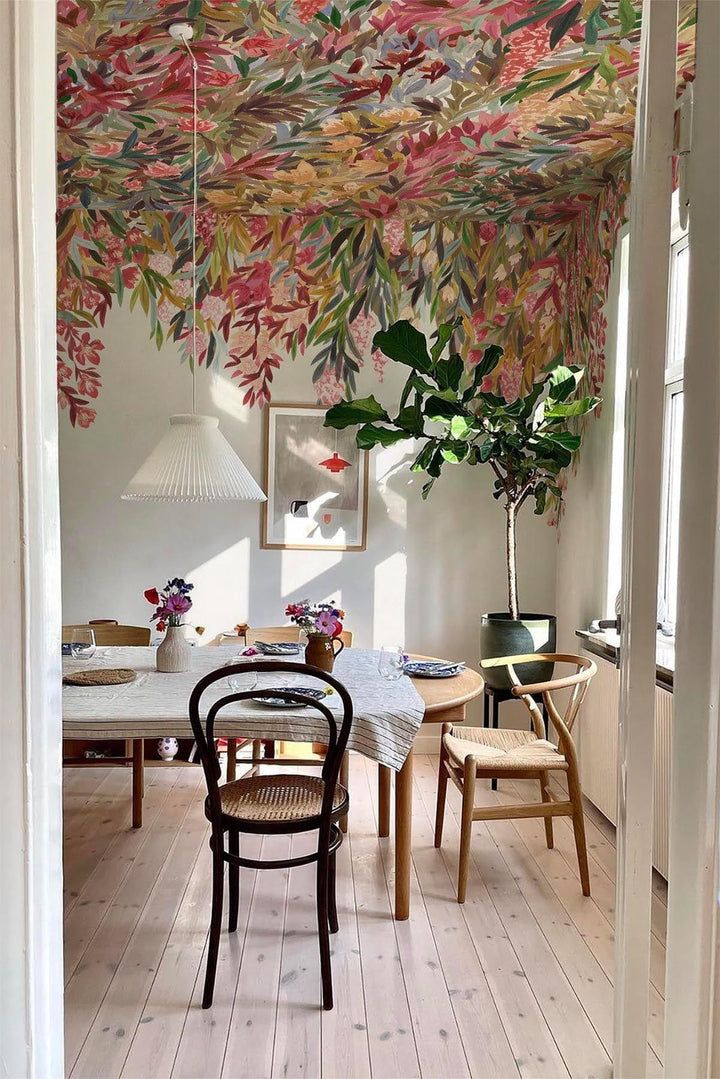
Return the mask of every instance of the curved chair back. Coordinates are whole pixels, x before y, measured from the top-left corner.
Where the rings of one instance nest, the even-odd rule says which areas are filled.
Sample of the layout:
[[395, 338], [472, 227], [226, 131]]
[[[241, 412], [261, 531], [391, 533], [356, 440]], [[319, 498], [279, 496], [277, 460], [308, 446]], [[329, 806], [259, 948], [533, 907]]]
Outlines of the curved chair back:
[[[512, 683], [512, 694], [523, 701], [530, 711], [537, 736], [546, 737], [544, 721], [537, 704], [533, 699], [533, 695], [541, 695], [546, 708], [558, 734], [563, 753], [576, 755], [571, 732], [589, 685], [597, 670], [596, 664], [588, 658], [573, 654], [553, 653], [539, 653], [496, 658], [482, 661], [482, 667], [506, 666]], [[575, 667], [575, 673], [543, 682], [528, 684], [521, 683], [515, 670], [515, 665], [549, 662], [555, 664], [569, 664]], [[562, 716], [551, 694], [563, 689], [573, 689]]]
[[120, 625], [115, 622], [107, 621], [95, 621], [87, 624], [63, 625], [62, 630], [62, 643], [67, 644], [71, 642], [73, 630], [92, 628], [97, 646], [149, 646], [151, 637], [151, 628], [126, 625]]
[[[262, 660], [227, 665], [207, 674], [196, 685], [189, 700], [189, 716], [207, 784], [210, 821], [218, 823], [222, 814], [218, 782], [221, 770], [214, 743], [214, 727], [219, 712], [227, 706], [239, 701], [261, 697], [285, 697], [289, 701], [302, 700], [304, 705], [313, 708], [323, 716], [328, 726], [328, 743], [321, 774], [325, 785], [321, 812], [321, 816], [329, 821], [336, 786], [353, 719], [352, 700], [346, 688], [334, 677], [312, 666], [278, 660]], [[338, 718], [327, 705], [308, 695], [303, 695], [301, 686], [296, 690], [281, 690], [274, 686], [260, 687], [226, 694], [211, 705], [203, 722], [200, 713], [201, 699], [206, 690], [216, 682], [238, 674], [247, 674], [251, 672], [259, 674], [268, 673], [304, 674], [331, 687], [338, 695], [342, 703], [342, 715]]]

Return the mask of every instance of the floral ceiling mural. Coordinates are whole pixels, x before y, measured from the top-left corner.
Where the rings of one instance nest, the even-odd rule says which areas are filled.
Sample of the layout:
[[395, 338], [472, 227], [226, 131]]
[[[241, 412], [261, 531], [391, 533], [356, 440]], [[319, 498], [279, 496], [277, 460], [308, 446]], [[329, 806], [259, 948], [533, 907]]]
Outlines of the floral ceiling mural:
[[[636, 0], [238, 0], [58, 0], [58, 242], [59, 276], [58, 365], [59, 400], [74, 425], [90, 426], [101, 390], [102, 328], [112, 304], [139, 305], [148, 317], [150, 338], [159, 346], [170, 338], [188, 360], [195, 332], [201, 365], [224, 367], [251, 406], [270, 400], [274, 373], [288, 357], [309, 356], [317, 399], [330, 404], [352, 388], [363, 364], [382, 379], [382, 357], [370, 348], [376, 328], [425, 309], [437, 320], [461, 316], [462, 352], [470, 365], [491, 340], [506, 348], [498, 385], [510, 399], [559, 353], [588, 364], [594, 391], [602, 385], [604, 332], [602, 309], [618, 225], [622, 218], [632, 138], [640, 27]], [[190, 58], [166, 30], [177, 19], [192, 19], [199, 76], [200, 213], [198, 217], [199, 319], [193, 331], [191, 272], [191, 146], [193, 119]], [[695, 5], [682, 0], [678, 45], [678, 82], [692, 76]]]

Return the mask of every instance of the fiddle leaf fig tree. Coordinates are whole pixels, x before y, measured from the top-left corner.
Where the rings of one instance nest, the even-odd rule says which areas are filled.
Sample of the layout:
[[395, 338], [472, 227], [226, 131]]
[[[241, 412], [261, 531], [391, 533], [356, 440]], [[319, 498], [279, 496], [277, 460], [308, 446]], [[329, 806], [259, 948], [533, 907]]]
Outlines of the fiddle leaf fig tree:
[[497, 367], [504, 351], [497, 345], [489, 346], [476, 366], [467, 372], [461, 356], [450, 349], [455, 323], [442, 324], [429, 341], [408, 321], [402, 319], [374, 336], [373, 348], [410, 369], [395, 415], [391, 415], [373, 396], [341, 402], [328, 410], [324, 426], [340, 429], [358, 425], [356, 443], [362, 450], [413, 439], [422, 443], [410, 469], [428, 474], [421, 495], [426, 499], [445, 465], [487, 465], [495, 474], [493, 496], [504, 504], [506, 515], [506, 543], [509, 617], [519, 618], [516, 551], [516, 517], [525, 503], [532, 498], [537, 515], [544, 513], [548, 495], [563, 499], [557, 475], [570, 464], [581, 443], [581, 436], [573, 429], [575, 420], [597, 408], [599, 397], [579, 395], [585, 369], [557, 362], [538, 379], [526, 394], [509, 403], [502, 395], [482, 390], [484, 379]]

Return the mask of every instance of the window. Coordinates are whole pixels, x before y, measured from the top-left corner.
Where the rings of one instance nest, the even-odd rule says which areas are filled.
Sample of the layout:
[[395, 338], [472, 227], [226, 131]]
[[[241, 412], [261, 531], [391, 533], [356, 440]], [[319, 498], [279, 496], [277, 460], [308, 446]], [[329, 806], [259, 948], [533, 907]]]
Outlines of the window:
[[687, 301], [689, 252], [687, 235], [681, 235], [672, 246], [670, 276], [670, 299], [668, 317], [668, 342], [665, 379], [664, 442], [664, 473], [662, 495], [662, 510], [659, 575], [659, 620], [674, 630], [677, 608], [677, 580], [683, 405], [683, 377], [687, 320]]

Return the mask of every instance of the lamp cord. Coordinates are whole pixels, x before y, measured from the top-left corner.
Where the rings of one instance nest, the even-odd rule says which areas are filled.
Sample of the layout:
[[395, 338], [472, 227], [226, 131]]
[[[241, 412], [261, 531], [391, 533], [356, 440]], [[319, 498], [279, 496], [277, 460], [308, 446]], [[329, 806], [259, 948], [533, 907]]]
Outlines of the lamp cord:
[[197, 264], [196, 247], [197, 225], [198, 195], [197, 121], [197, 76], [198, 66], [193, 52], [187, 40], [183, 38], [183, 43], [190, 57], [192, 66], [192, 90], [193, 112], [192, 147], [193, 179], [192, 194], [192, 233], [191, 237], [192, 253], [192, 293], [193, 303], [192, 340], [192, 413], [196, 414], [196, 381], [197, 359]]

